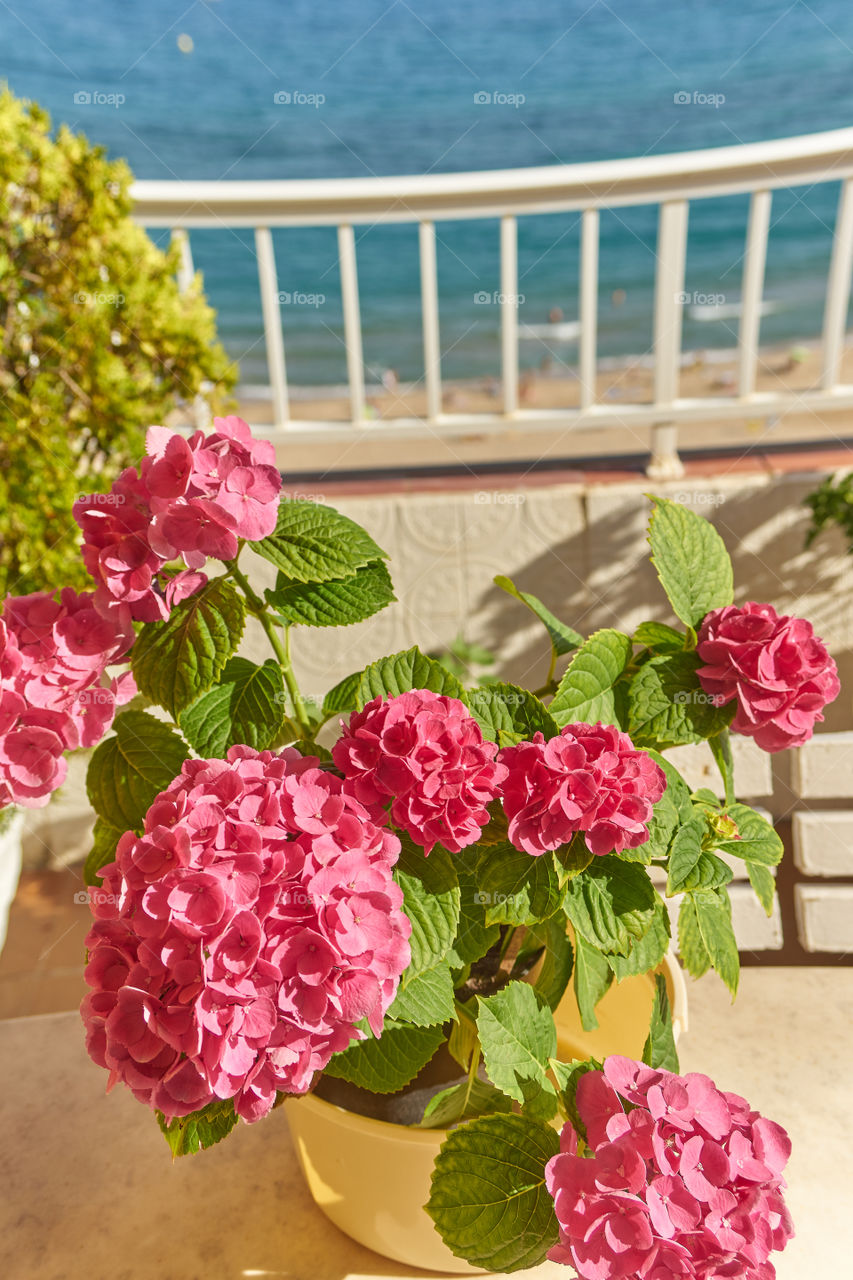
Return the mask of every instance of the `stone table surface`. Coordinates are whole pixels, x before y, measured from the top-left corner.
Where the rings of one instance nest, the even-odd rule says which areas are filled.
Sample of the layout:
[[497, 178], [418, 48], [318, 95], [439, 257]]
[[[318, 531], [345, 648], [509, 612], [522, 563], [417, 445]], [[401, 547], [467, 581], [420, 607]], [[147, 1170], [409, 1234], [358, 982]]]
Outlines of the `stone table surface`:
[[[281, 1111], [255, 1126], [240, 1125], [223, 1145], [173, 1164], [152, 1116], [122, 1088], [104, 1097], [105, 1073], [86, 1058], [78, 1015], [60, 1014], [0, 1021], [0, 1275], [5, 1280], [243, 1280], [252, 1277], [283, 1277], [289, 1280], [344, 1280], [437, 1275], [388, 1262], [344, 1237], [315, 1208], [301, 1180]], [[713, 974], [690, 986], [690, 1030], [681, 1045], [682, 1070], [701, 1069], [786, 1126], [794, 1142], [787, 1199], [799, 1234], [784, 1253], [775, 1257], [779, 1280], [831, 1280], [853, 1274], [853, 1127], [851, 1120], [851, 1061], [853, 1057], [853, 969], [746, 968], [735, 1007]], [[516, 1276], [571, 1277], [570, 1269], [547, 1264]]]

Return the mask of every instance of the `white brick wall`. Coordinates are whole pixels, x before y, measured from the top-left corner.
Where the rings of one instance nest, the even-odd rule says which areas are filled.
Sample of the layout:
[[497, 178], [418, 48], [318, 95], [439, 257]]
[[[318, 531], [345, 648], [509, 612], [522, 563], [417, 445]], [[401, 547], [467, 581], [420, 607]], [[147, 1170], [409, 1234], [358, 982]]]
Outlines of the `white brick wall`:
[[805, 799], [845, 798], [853, 795], [853, 731], [816, 734], [806, 746], [792, 751], [792, 785], [797, 794]]
[[810, 952], [830, 952], [844, 954], [853, 952], [853, 886], [831, 886], [816, 884], [797, 884], [794, 891], [799, 936], [803, 947]]
[[837, 877], [853, 876], [853, 810], [800, 811], [793, 816], [793, 836], [795, 863], [799, 870], [810, 876]]

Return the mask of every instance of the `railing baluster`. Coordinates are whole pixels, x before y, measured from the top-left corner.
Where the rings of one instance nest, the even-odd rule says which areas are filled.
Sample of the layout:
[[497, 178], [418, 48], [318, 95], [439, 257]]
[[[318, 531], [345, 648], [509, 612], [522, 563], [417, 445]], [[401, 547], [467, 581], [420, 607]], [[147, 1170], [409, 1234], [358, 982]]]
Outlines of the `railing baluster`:
[[600, 216], [598, 209], [586, 209], [582, 214], [581, 241], [580, 303], [579, 308], [580, 330], [579, 353], [580, 406], [582, 410], [589, 408], [596, 400], [598, 281], [599, 229]]
[[423, 220], [419, 225], [420, 270], [425, 379], [428, 420], [434, 421], [439, 418], [442, 408], [442, 395], [440, 361], [439, 313], [435, 233], [433, 221]]
[[518, 410], [518, 280], [517, 257], [517, 221], [515, 216], [508, 215], [501, 218], [500, 246], [501, 268], [502, 368], [504, 407], [505, 414], [512, 414]]
[[266, 353], [273, 399], [274, 423], [277, 428], [284, 428], [290, 417], [284, 346], [281, 322], [280, 303], [274, 249], [270, 229], [258, 226], [255, 231], [255, 238], [265, 337]]
[[853, 266], [853, 179], [849, 178], [843, 181], [835, 226], [825, 305], [823, 333], [823, 365], [821, 385], [824, 390], [831, 390], [838, 384], [841, 371], [841, 363], [851, 287], [851, 270]]
[[363, 423], [365, 415], [365, 397], [362, 340], [354, 231], [351, 225], [345, 224], [338, 227], [338, 237], [344, 325], [352, 420], [354, 424]]
[[190, 289], [195, 273], [191, 247], [188, 232], [183, 228], [172, 228], [171, 235], [171, 241], [179, 245], [180, 260], [177, 273], [177, 281], [180, 293], [185, 293]]
[[685, 263], [689, 204], [686, 200], [679, 199], [661, 203], [658, 227], [654, 338], [655, 363], [654, 396], [656, 405], [669, 406], [677, 397], [679, 380]]
[[739, 353], [739, 395], [743, 398], [754, 394], [755, 387], [762, 300], [765, 275], [766, 253], [770, 219], [772, 195], [768, 190], [755, 191], [751, 197], [743, 272], [741, 312], [738, 343]]

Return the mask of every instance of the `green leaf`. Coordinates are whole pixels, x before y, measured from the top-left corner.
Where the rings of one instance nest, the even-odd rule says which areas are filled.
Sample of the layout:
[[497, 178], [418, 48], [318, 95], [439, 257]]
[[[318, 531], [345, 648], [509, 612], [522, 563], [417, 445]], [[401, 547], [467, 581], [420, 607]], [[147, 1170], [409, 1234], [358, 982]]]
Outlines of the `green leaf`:
[[427, 1209], [445, 1243], [456, 1256], [468, 1260], [474, 1267], [501, 1272], [512, 1272], [540, 1264], [559, 1237], [553, 1202], [545, 1186], [545, 1166], [559, 1151], [559, 1134], [550, 1125], [519, 1115], [489, 1115], [451, 1131], [436, 1160]]
[[585, 941], [580, 935], [576, 935], [575, 944], [574, 987], [576, 1000], [580, 1014], [583, 1028], [588, 1031], [595, 1030], [598, 1026], [595, 1008], [606, 993], [614, 979], [608, 960], [599, 950]]
[[201, 756], [222, 758], [232, 745], [245, 745], [257, 750], [266, 750], [278, 737], [285, 719], [285, 691], [281, 668], [275, 661], [269, 660], [260, 666], [242, 657], [232, 657], [227, 661], [217, 684], [183, 712], [180, 718], [180, 727], [186, 739]]
[[357, 707], [362, 708], [375, 697], [397, 696], [401, 693], [415, 689], [425, 689], [465, 701], [466, 695], [462, 685], [443, 665], [421, 653], [416, 646], [408, 650], [383, 658], [367, 667], [361, 675], [357, 691]]
[[578, 935], [600, 951], [627, 956], [633, 940], [642, 938], [652, 923], [655, 909], [656, 895], [648, 874], [642, 866], [623, 862], [613, 854], [593, 859], [586, 871], [569, 882], [565, 890], [564, 909]]
[[403, 910], [413, 925], [410, 939], [411, 961], [401, 980], [401, 989], [405, 990], [417, 975], [431, 968], [444, 959], [455, 938], [460, 915], [460, 891], [456, 873], [450, 854], [438, 845], [428, 858], [407, 836], [402, 836], [400, 857], [393, 874], [404, 895]]
[[533, 857], [507, 843], [482, 848], [477, 870], [481, 903], [486, 907], [486, 924], [528, 925], [545, 920], [559, 909], [562, 898], [561, 885], [552, 858], [548, 855]]
[[677, 829], [670, 851], [666, 892], [668, 897], [684, 891], [702, 888], [715, 888], [728, 883], [733, 877], [731, 870], [722, 860], [709, 853], [703, 852], [702, 845], [708, 830], [706, 820], [698, 815]]
[[91, 886], [99, 886], [101, 869], [114, 861], [117, 843], [126, 828], [115, 827], [99, 816], [95, 821], [93, 833], [93, 846], [86, 858], [83, 871], [83, 882]]
[[721, 840], [717, 847], [721, 852], [739, 857], [746, 861], [768, 866], [778, 865], [783, 856], [784, 848], [782, 840], [770, 823], [754, 810], [743, 804], [728, 805], [725, 814], [736, 822], [738, 828], [739, 838], [734, 840]]
[[775, 890], [775, 879], [767, 867], [759, 863], [747, 861], [746, 866], [750, 882], [768, 918], [772, 915]]
[[477, 999], [477, 1026], [486, 1072], [493, 1084], [516, 1102], [524, 1103], [529, 1096], [525, 1089], [525, 1082], [531, 1082], [553, 1096], [555, 1091], [546, 1074], [549, 1060], [557, 1051], [556, 1031], [552, 1011], [527, 982], [513, 981], [491, 996]]
[[739, 957], [731, 920], [731, 904], [725, 888], [697, 891], [686, 895], [680, 907], [678, 931], [680, 954], [687, 970], [694, 977], [701, 977], [710, 967], [714, 968], [734, 996], [737, 992], [739, 972]]
[[420, 1127], [429, 1129], [446, 1128], [484, 1114], [507, 1113], [512, 1110], [512, 1103], [506, 1096], [487, 1081], [475, 1077], [437, 1093], [427, 1104]]
[[618, 983], [628, 977], [647, 973], [656, 969], [663, 959], [669, 948], [671, 937], [671, 928], [670, 919], [664, 903], [656, 891], [655, 911], [651, 926], [642, 938], [633, 942], [627, 956], [607, 955], [607, 961], [615, 976]]
[[281, 499], [275, 531], [265, 539], [250, 544], [252, 550], [272, 563], [289, 579], [296, 582], [309, 583], [330, 582], [355, 575], [357, 570], [387, 556], [363, 528], [347, 517], [327, 506], [303, 499]]
[[605, 629], [592, 634], [574, 656], [562, 679], [548, 710], [559, 727], [576, 722], [594, 723], [599, 722], [618, 724], [614, 686], [630, 661], [632, 653], [632, 644], [627, 636], [615, 630]]
[[500, 574], [494, 578], [495, 585], [525, 605], [544, 625], [548, 633], [554, 653], [558, 657], [572, 652], [583, 644], [583, 636], [556, 618], [536, 596], [522, 591], [506, 576]]
[[683, 650], [685, 646], [685, 635], [666, 624], [654, 621], [648, 621], [639, 625], [635, 631], [633, 637], [634, 643], [662, 652], [671, 652]]
[[645, 844], [621, 851], [619, 856], [622, 860], [640, 862], [648, 865], [655, 859], [661, 859], [667, 856], [674, 835], [681, 824], [691, 820], [694, 814], [689, 788], [673, 765], [656, 751], [646, 748], [646, 752], [664, 771], [667, 784], [663, 796], [653, 807], [653, 815], [648, 825], [649, 839]]
[[568, 882], [582, 873], [593, 860], [595, 855], [589, 850], [581, 833], [577, 832], [566, 845], [561, 846], [553, 853], [555, 869], [559, 878], [560, 887], [564, 889]]
[[556, 724], [540, 700], [530, 692], [518, 686], [497, 682], [488, 686], [475, 688], [467, 693], [467, 700], [472, 714], [477, 720], [485, 737], [504, 746], [513, 745], [523, 739], [531, 739], [536, 731], [541, 731], [546, 739], [556, 736], [559, 731]]
[[324, 1074], [342, 1079], [376, 1094], [395, 1093], [409, 1084], [434, 1055], [444, 1039], [442, 1026], [417, 1027], [386, 1020], [381, 1037], [368, 1039], [352, 1044], [345, 1050], [334, 1055], [325, 1069]]
[[100, 818], [120, 831], [141, 830], [147, 810], [156, 796], [168, 787], [178, 774], [189, 753], [185, 743], [173, 730], [147, 713], [126, 709], [118, 715], [114, 723], [115, 734], [101, 743], [92, 754], [87, 773], [87, 791], [90, 802]]
[[665, 978], [660, 973], [655, 976], [656, 989], [651, 1018], [649, 1035], [645, 1043], [641, 1060], [652, 1068], [679, 1073], [679, 1062], [672, 1027], [672, 1019]]
[[[587, 1135], [586, 1127], [581, 1118], [577, 1108], [576, 1097], [578, 1085], [583, 1076], [592, 1071], [602, 1071], [603, 1063], [591, 1058], [589, 1059], [574, 1059], [568, 1064], [553, 1059], [550, 1065], [560, 1090], [563, 1104], [570, 1121], [577, 1134], [586, 1141]], [[593, 1024], [587, 1030], [595, 1029], [597, 1024], [593, 1018]]]
[[460, 888], [460, 917], [455, 940], [451, 949], [447, 954], [447, 959], [453, 969], [459, 969], [483, 957], [500, 938], [500, 925], [486, 925], [486, 905], [483, 901], [476, 869], [477, 858], [479, 851], [477, 846], [470, 846], [453, 857]]
[[207, 1149], [227, 1136], [239, 1121], [234, 1111], [233, 1099], [214, 1101], [203, 1108], [184, 1117], [176, 1117], [168, 1123], [162, 1112], [156, 1111], [157, 1120], [161, 1131], [164, 1135], [174, 1158], [194, 1153], [200, 1149]]
[[419, 1027], [428, 1027], [447, 1022], [455, 1018], [455, 1008], [453, 984], [450, 966], [446, 960], [420, 973], [399, 988], [395, 999], [388, 1011], [387, 1016], [398, 1021], [411, 1023]]
[[733, 574], [731, 560], [721, 537], [706, 519], [685, 507], [665, 499], [655, 498], [649, 526], [649, 538], [654, 566], [674, 611], [682, 622], [697, 629], [708, 611], [733, 603]]
[[245, 609], [241, 598], [229, 582], [220, 577], [212, 580], [205, 587], [177, 605], [165, 621], [150, 623], [142, 628], [131, 652], [131, 668], [140, 692], [165, 709], [176, 718], [216, 681], [227, 660], [237, 648], [244, 629]]
[[363, 672], [360, 670], [347, 676], [330, 690], [326, 695], [323, 702], [322, 711], [324, 717], [351, 712], [357, 705], [357, 691]]
[[351, 576], [320, 583], [305, 583], [289, 579], [280, 573], [274, 591], [265, 591], [267, 600], [285, 624], [299, 624], [311, 627], [347, 626], [363, 621], [395, 601], [391, 577], [383, 560], [377, 559], [357, 569]]
[[734, 715], [735, 703], [722, 707], [715, 706], [712, 697], [702, 690], [696, 673], [701, 663], [695, 653], [680, 652], [658, 656], [643, 664], [631, 680], [628, 692], [628, 731], [635, 746], [663, 748], [700, 741], [718, 734], [727, 727]]
[[541, 944], [545, 947], [539, 975], [533, 985], [536, 992], [554, 1012], [557, 1008], [572, 977], [574, 958], [572, 944], [567, 932], [566, 919], [561, 912], [532, 929], [527, 936], [533, 944]]

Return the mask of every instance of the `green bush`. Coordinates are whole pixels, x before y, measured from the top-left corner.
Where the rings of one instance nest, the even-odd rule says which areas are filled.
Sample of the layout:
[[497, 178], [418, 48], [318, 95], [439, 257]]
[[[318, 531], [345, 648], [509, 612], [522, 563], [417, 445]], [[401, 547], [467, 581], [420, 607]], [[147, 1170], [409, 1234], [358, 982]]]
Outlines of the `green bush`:
[[71, 508], [77, 493], [107, 490], [118, 471], [139, 457], [143, 428], [163, 421], [179, 405], [203, 393], [213, 409], [224, 408], [236, 373], [216, 339], [215, 315], [202, 294], [200, 276], [187, 294], [180, 294], [176, 283], [177, 245], [164, 254], [131, 219], [130, 172], [124, 161], [109, 161], [104, 150], [63, 126], [53, 139], [48, 116], [38, 105], [18, 100], [7, 90], [0, 92], [0, 600], [8, 592], [21, 594], [53, 584], [85, 585]]

